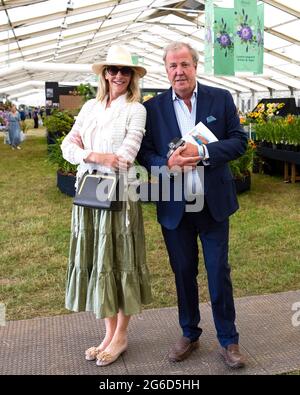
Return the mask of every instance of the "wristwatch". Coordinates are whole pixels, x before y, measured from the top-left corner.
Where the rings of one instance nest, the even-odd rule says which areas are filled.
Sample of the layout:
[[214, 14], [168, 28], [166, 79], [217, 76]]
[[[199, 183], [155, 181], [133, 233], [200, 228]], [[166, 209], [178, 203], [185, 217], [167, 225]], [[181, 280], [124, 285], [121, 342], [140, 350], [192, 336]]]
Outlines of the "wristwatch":
[[180, 138], [176, 137], [168, 144], [169, 150], [167, 154], [167, 158], [169, 159], [176, 149], [185, 144], [185, 141]]

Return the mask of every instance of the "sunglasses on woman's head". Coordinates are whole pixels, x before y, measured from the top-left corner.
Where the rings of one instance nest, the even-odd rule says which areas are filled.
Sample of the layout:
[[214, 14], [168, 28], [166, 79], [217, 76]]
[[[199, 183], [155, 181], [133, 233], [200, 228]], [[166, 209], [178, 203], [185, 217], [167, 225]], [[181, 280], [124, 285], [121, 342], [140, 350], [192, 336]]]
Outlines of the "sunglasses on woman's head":
[[133, 72], [132, 68], [125, 66], [126, 67], [108, 66], [106, 69], [108, 73], [112, 76], [116, 76], [118, 73], [119, 72], [124, 76], [128, 76], [132, 74]]

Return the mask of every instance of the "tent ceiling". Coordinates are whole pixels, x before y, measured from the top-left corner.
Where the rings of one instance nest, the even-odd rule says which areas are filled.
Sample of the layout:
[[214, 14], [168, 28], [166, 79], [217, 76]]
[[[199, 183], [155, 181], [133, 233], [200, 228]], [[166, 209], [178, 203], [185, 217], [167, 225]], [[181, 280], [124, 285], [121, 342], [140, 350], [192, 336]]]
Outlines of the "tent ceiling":
[[[188, 41], [199, 51], [200, 59], [198, 70], [199, 80], [211, 85], [224, 87], [235, 93], [248, 94], [275, 91], [291, 91], [300, 90], [300, 53], [299, 49], [300, 37], [300, 2], [292, 0], [265, 0], [265, 59], [264, 76], [217, 77], [204, 75], [204, 0], [187, 0], [183, 1], [165, 0], [33, 0], [0, 0], [0, 95], [7, 94], [13, 98], [35, 89], [40, 90], [42, 81], [75, 82], [96, 82], [95, 76], [91, 73], [80, 70], [59, 70], [59, 64], [88, 65], [105, 59], [108, 48], [114, 43], [126, 44], [133, 54], [139, 55], [149, 71], [143, 82], [143, 87], [168, 87], [168, 81], [165, 75], [162, 59], [163, 48], [171, 41], [176, 40]], [[215, 5], [233, 7], [233, 0], [218, 0]], [[42, 67], [29, 68], [24, 65], [28, 62], [35, 62]], [[44, 68], [43, 63], [54, 67], [52, 72]]]

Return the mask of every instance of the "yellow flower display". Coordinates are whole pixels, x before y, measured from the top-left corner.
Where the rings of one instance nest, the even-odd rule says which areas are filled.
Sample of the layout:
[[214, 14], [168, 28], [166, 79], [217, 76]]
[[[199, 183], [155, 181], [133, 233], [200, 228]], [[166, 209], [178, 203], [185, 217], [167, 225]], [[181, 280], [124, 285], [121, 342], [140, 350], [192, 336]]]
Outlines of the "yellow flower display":
[[285, 106], [285, 103], [271, 103], [263, 104], [265, 103], [260, 103], [256, 108], [254, 112], [249, 112], [247, 115], [247, 119], [249, 122], [256, 123], [264, 123], [268, 120], [279, 114], [279, 110]]
[[143, 95], [143, 100], [142, 101], [144, 102], [154, 97], [154, 95], [152, 94], [148, 94], [144, 96]]

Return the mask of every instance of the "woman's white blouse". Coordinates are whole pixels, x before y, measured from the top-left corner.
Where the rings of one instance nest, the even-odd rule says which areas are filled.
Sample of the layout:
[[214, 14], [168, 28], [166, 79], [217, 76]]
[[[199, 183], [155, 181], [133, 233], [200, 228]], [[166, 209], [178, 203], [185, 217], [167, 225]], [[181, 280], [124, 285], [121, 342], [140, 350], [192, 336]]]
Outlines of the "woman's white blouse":
[[95, 99], [90, 100], [83, 105], [71, 130], [63, 141], [61, 147], [64, 158], [72, 164], [78, 164], [77, 180], [87, 171], [92, 172], [93, 170], [110, 171], [110, 169], [100, 165], [89, 163], [85, 163], [84, 161], [92, 151], [100, 153], [112, 153], [123, 157], [132, 164], [138, 153], [145, 130], [146, 115], [146, 111], [143, 105], [137, 102], [131, 103], [126, 102], [126, 94], [111, 102], [111, 107], [105, 108], [107, 98], [100, 102]]

